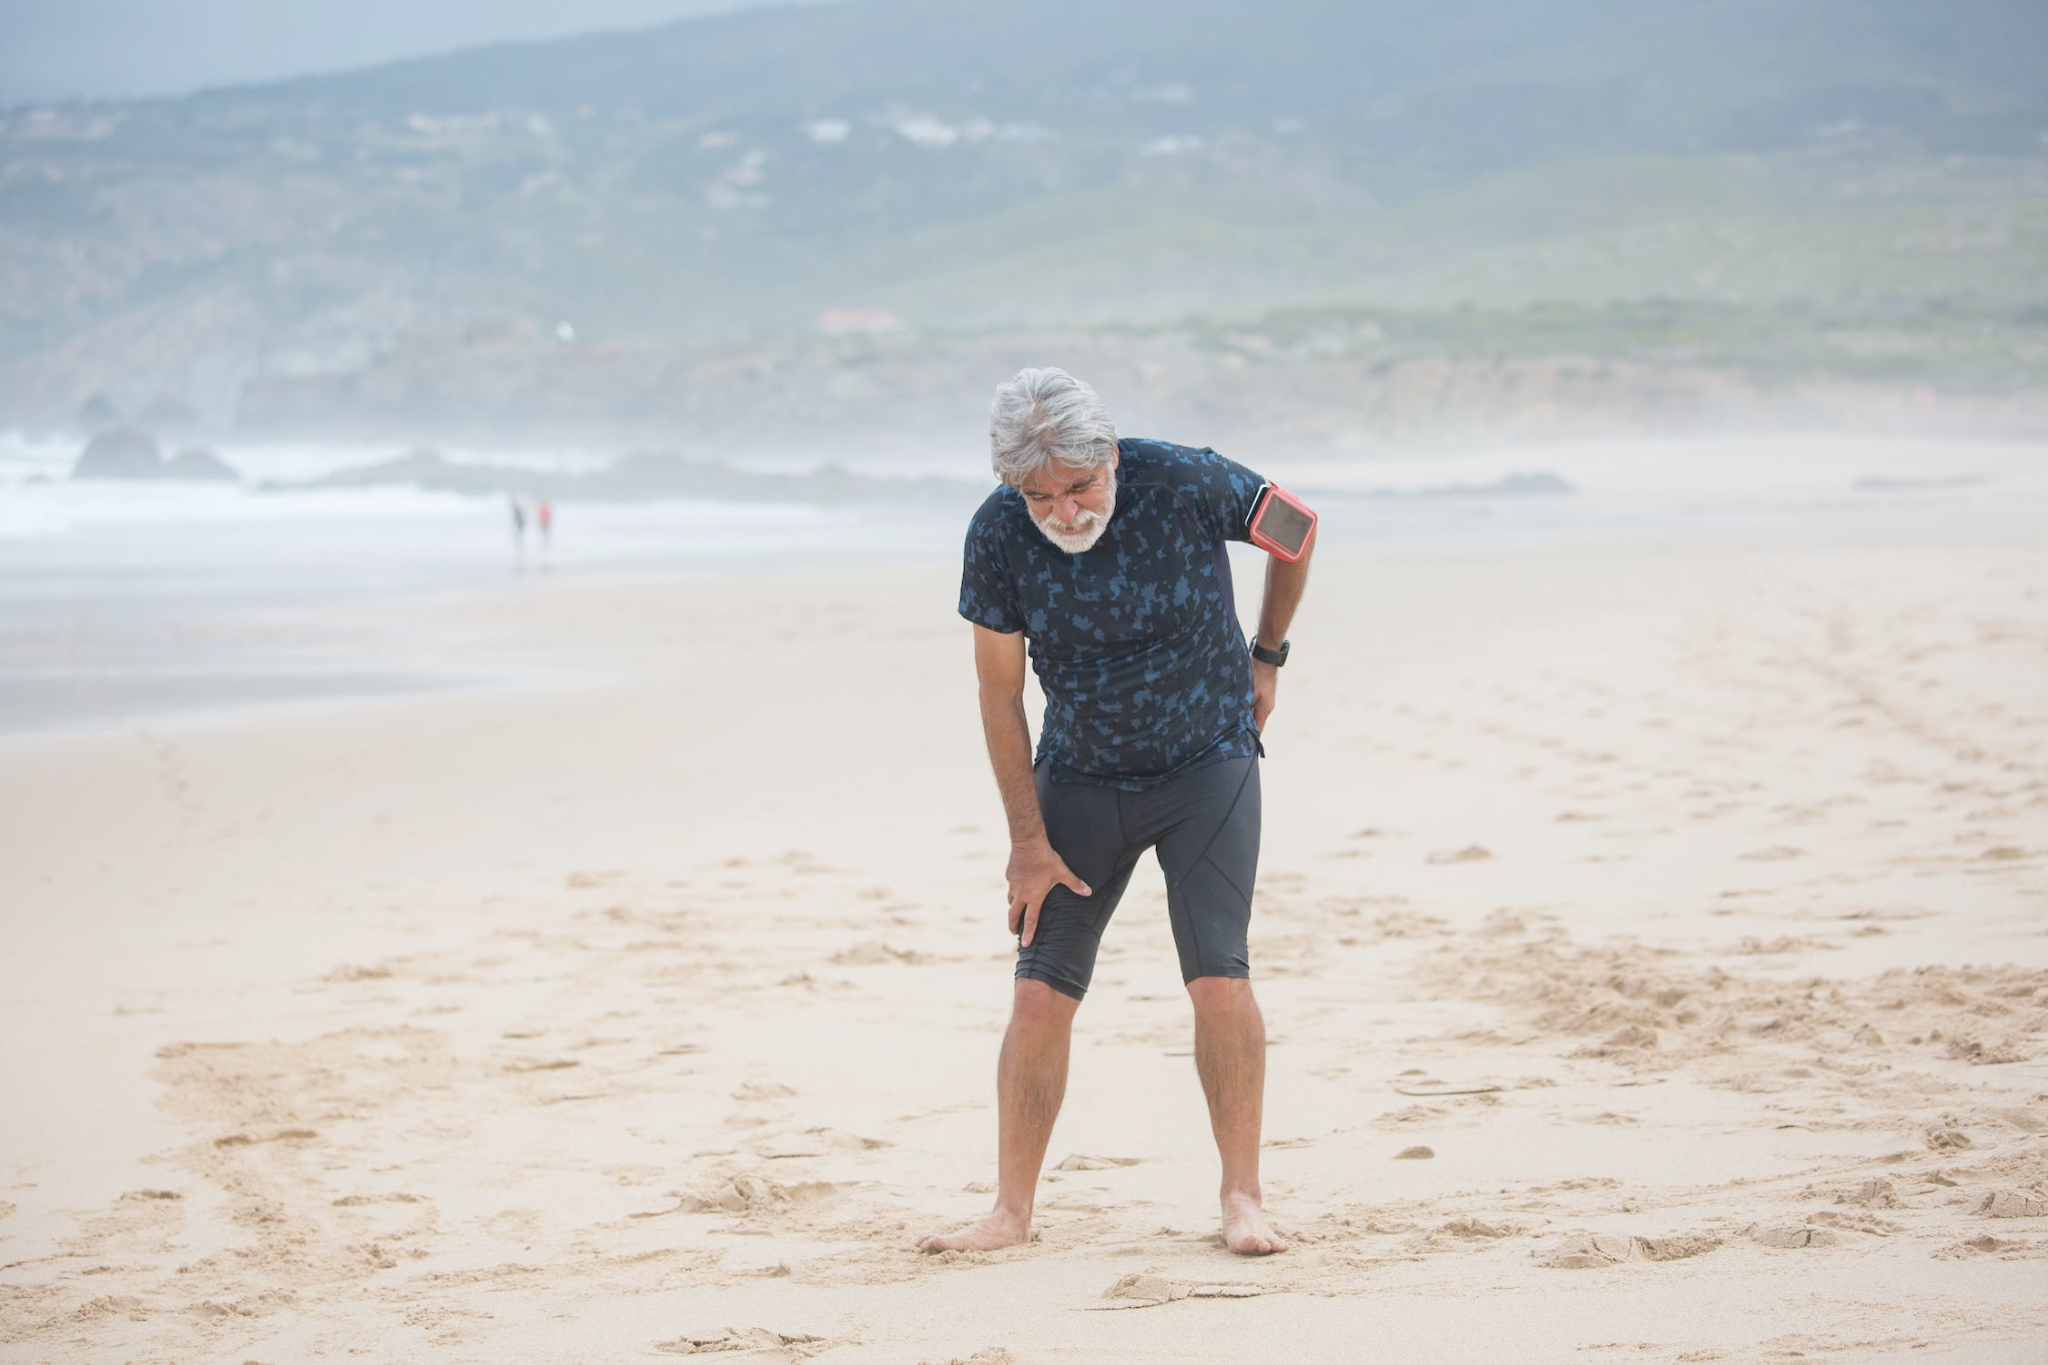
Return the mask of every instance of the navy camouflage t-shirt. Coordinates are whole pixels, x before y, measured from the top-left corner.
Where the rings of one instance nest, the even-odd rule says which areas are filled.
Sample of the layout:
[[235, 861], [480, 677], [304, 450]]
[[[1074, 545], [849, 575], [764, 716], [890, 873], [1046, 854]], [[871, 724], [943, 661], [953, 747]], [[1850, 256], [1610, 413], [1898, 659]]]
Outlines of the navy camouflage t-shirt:
[[1138, 791], [1194, 766], [1256, 752], [1249, 655], [1236, 614], [1226, 540], [1248, 541], [1247, 528], [1262, 478], [1211, 450], [1129, 438], [1120, 440], [1115, 505], [1108, 527], [1093, 548], [1076, 556], [1054, 546], [1032, 520], [1020, 491], [1004, 486], [991, 493], [972, 518], [966, 539], [959, 613], [973, 623], [1003, 633], [1024, 632], [1047, 705], [1036, 757], [1059, 781], [1100, 783]]

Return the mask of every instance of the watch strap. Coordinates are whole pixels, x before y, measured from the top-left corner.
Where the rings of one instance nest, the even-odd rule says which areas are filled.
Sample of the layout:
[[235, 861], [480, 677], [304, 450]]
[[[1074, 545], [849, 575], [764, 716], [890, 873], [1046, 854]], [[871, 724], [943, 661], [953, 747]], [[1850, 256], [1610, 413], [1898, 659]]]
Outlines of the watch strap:
[[1253, 658], [1276, 667], [1283, 666], [1288, 658], [1291, 642], [1284, 639], [1278, 650], [1268, 649], [1262, 646], [1255, 633], [1249, 640], [1250, 652]]

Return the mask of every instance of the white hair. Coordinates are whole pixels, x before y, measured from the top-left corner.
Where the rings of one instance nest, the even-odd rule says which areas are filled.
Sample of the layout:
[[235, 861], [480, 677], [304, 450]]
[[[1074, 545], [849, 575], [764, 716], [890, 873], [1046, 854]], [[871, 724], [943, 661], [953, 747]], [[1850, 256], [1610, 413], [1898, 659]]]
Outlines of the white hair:
[[1014, 487], [1050, 461], [1086, 468], [1106, 466], [1116, 454], [1117, 434], [1104, 403], [1089, 385], [1055, 367], [1024, 369], [997, 387], [990, 418], [991, 459], [994, 472], [1002, 483]]

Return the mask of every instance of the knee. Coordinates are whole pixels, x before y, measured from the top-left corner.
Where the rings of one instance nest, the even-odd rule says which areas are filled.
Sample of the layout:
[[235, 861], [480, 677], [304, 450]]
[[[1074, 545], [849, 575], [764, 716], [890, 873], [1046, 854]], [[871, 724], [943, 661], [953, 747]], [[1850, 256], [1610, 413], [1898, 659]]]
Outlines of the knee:
[[1207, 976], [1195, 978], [1187, 983], [1187, 990], [1197, 1013], [1202, 1015], [1224, 1016], [1256, 1013], [1257, 1007], [1250, 980], [1244, 978]]
[[1061, 993], [1045, 982], [1029, 978], [1016, 981], [1013, 999], [1012, 1028], [1033, 1032], [1062, 1029], [1069, 1025], [1078, 1007], [1079, 1002]]

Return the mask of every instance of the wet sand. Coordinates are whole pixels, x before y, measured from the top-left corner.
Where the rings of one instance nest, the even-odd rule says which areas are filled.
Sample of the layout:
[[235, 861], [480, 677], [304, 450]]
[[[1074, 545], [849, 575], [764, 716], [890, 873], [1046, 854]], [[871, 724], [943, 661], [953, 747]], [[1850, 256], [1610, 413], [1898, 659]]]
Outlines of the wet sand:
[[545, 583], [423, 599], [355, 621], [364, 649], [446, 627], [474, 662], [558, 660], [550, 686], [0, 741], [6, 1128], [0, 1143], [0, 1347], [21, 1360], [618, 1359], [701, 1353], [827, 1361], [2039, 1359], [2048, 1331], [2048, 553], [2019, 546], [1764, 550], [1730, 546], [1360, 558], [1320, 562], [1271, 728], [1253, 966], [1272, 1036], [1265, 1187], [1293, 1252], [1248, 1262], [1215, 1241], [1214, 1164], [1160, 887], [1147, 862], [1114, 920], [1087, 1005], [1032, 1245], [989, 1255], [919, 1256], [912, 1240], [984, 1212], [994, 1171], [993, 1063], [1008, 994], [1000, 813], [980, 748], [967, 643], [947, 566], [667, 582]]

